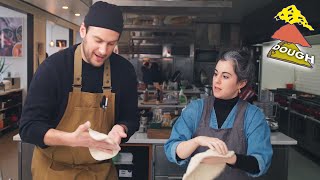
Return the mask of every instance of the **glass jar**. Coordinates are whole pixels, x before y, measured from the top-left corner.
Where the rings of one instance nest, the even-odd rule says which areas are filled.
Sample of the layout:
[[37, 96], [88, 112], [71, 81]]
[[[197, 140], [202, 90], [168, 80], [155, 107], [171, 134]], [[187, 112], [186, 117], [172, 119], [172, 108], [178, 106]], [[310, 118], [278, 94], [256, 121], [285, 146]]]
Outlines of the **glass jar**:
[[156, 122], [161, 122], [162, 120], [162, 109], [159, 108], [155, 108], [153, 111], [153, 121]]
[[170, 112], [165, 112], [162, 117], [162, 126], [165, 127], [171, 127], [171, 117]]

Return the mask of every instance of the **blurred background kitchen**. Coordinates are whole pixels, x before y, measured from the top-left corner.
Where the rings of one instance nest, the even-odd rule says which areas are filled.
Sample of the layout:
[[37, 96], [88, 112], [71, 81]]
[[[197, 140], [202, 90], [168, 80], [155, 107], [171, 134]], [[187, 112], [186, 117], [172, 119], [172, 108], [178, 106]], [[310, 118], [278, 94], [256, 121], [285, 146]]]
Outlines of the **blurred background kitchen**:
[[[181, 179], [186, 167], [179, 167], [168, 162], [163, 152], [163, 144], [170, 135], [171, 128], [185, 106], [194, 99], [206, 97], [212, 93], [212, 78], [218, 55], [228, 49], [245, 49], [252, 55], [256, 69], [255, 84], [241, 93], [240, 97], [260, 107], [266, 115], [272, 134], [272, 142], [275, 154], [272, 165], [267, 175], [261, 179], [295, 180], [300, 179], [318, 179], [320, 175], [320, 66], [319, 1], [315, 0], [294, 1], [282, 0], [220, 0], [216, 1], [206, 0], [156, 0], [105, 0], [120, 6], [124, 14], [124, 29], [115, 52], [128, 59], [136, 69], [139, 96], [137, 118], [140, 122], [140, 128], [127, 143], [122, 146], [122, 151], [115, 161], [121, 179], [134, 179], [138, 180], [151, 179], [161, 180], [166, 179]], [[89, 6], [97, 0], [0, 0], [0, 17], [21, 19], [20, 30], [13, 30], [16, 34], [14, 43], [18, 44], [20, 54], [1, 54], [1, 60], [7, 68], [0, 74], [4, 79], [0, 85], [1, 90], [0, 95], [0, 179], [30, 179], [30, 168], [33, 146], [20, 141], [17, 129], [25, 96], [33, 74], [46, 56], [80, 42], [79, 27]], [[299, 30], [313, 48], [301, 48], [301, 50], [315, 56], [315, 66], [310, 69], [267, 58], [267, 53], [276, 42], [270, 36], [285, 23], [275, 20], [274, 16], [283, 8], [295, 4], [315, 30], [313, 31], [297, 26]], [[0, 30], [5, 29], [1, 23]]]

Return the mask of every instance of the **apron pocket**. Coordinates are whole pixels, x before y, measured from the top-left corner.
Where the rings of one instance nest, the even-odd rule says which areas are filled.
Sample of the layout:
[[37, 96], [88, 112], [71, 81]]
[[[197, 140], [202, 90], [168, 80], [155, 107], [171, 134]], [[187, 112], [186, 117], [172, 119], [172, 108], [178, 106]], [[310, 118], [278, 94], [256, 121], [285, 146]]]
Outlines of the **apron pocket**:
[[58, 163], [51, 162], [51, 164], [48, 168], [45, 178], [46, 179], [50, 179], [54, 180], [56, 179], [58, 180], [67, 179], [74, 180], [77, 175], [77, 174], [81, 172], [81, 170], [72, 168], [62, 165], [56, 164]]

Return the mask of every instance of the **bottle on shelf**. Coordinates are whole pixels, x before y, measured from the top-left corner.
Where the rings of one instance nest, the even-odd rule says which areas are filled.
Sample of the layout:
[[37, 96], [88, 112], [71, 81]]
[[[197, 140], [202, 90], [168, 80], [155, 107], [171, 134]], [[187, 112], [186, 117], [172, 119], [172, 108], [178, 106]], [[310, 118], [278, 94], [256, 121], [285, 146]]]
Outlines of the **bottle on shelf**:
[[162, 85], [162, 89], [165, 90], [167, 87], [165, 80]]
[[144, 92], [143, 99], [144, 102], [147, 102], [148, 100], [148, 89], [146, 88]]
[[175, 116], [178, 116], [179, 115], [179, 111], [177, 107], [176, 106], [174, 113]]
[[158, 88], [157, 91], [157, 101], [161, 103], [163, 100], [163, 94], [162, 90]]
[[183, 91], [183, 89], [181, 89], [179, 93], [179, 100], [180, 104], [186, 104], [187, 102], [187, 98]]

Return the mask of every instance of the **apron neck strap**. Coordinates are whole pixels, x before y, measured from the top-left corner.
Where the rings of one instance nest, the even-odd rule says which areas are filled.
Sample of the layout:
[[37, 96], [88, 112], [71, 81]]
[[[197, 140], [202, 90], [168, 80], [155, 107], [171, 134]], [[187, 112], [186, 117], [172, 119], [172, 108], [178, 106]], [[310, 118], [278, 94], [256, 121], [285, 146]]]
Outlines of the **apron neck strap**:
[[73, 88], [73, 92], [81, 92], [82, 84], [82, 59], [81, 50], [82, 44], [79, 44], [76, 49], [74, 55], [74, 71]]
[[111, 76], [110, 65], [110, 61], [111, 60], [107, 59], [104, 64], [104, 68], [103, 83], [102, 89], [104, 93], [107, 92], [111, 92], [112, 87], [111, 86]]
[[[81, 53], [82, 49], [82, 44], [79, 44], [76, 49], [75, 51], [74, 58], [74, 69], [73, 88], [73, 92], [81, 92], [82, 84], [82, 57]], [[111, 92], [111, 80], [110, 61], [111, 60], [107, 59], [104, 64], [104, 69], [103, 82], [102, 89], [104, 93], [107, 92]]]

